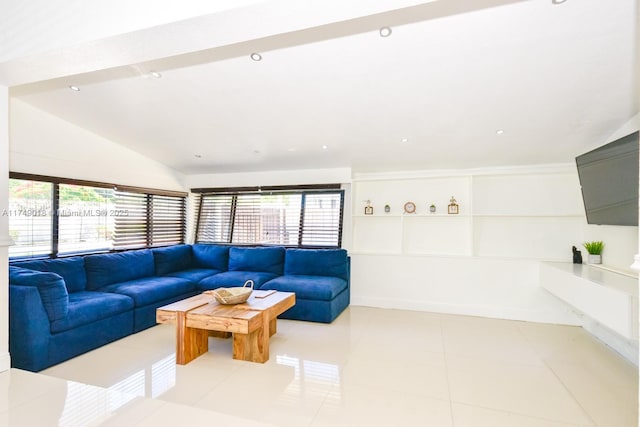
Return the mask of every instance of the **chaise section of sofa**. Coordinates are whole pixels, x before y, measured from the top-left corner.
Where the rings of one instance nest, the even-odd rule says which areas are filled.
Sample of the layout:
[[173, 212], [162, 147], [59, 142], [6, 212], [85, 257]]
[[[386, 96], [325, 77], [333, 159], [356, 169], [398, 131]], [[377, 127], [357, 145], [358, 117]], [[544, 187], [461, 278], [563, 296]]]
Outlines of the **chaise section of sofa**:
[[155, 262], [152, 250], [146, 249], [117, 253], [90, 255], [85, 257], [85, 264], [87, 279], [87, 289], [95, 291], [125, 295], [132, 299], [134, 303], [133, 322], [133, 331], [137, 332], [155, 325], [155, 311], [159, 307], [200, 293], [195, 282], [181, 277], [165, 276], [157, 276], [155, 270]]
[[280, 276], [268, 281], [261, 286], [260, 290], [273, 290], [291, 292], [296, 292], [296, 305], [281, 315], [282, 318], [330, 323], [350, 304], [350, 265], [346, 250], [340, 249], [287, 249], [285, 254], [284, 275]]
[[[133, 332], [133, 300], [127, 296], [88, 291], [81, 287], [81, 277], [75, 277], [80, 281], [74, 282], [71, 272], [84, 262], [82, 258], [67, 259], [63, 266], [55, 265], [55, 260], [22, 263], [32, 268], [39, 267], [42, 271], [13, 266], [9, 266], [9, 346], [13, 366], [32, 371], [38, 371], [126, 336]], [[46, 270], [58, 270], [71, 278], [71, 286], [67, 285], [66, 280], [60, 275]]]

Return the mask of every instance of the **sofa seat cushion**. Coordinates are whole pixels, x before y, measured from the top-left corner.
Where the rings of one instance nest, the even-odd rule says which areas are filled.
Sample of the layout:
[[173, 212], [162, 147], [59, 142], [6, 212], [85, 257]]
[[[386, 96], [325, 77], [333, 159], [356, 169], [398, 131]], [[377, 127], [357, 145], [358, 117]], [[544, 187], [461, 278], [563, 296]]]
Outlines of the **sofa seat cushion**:
[[166, 276], [171, 277], [176, 277], [185, 279], [196, 283], [205, 278], [222, 272], [220, 270], [201, 268], [193, 268], [180, 271], [174, 272], [166, 274]]
[[49, 272], [57, 274], [63, 278], [68, 292], [74, 292], [86, 290], [87, 283], [84, 259], [83, 257], [75, 256], [77, 257], [62, 258], [43, 260], [36, 260], [19, 262], [12, 264], [16, 266], [33, 270], [45, 272]]
[[274, 290], [288, 292], [294, 292], [297, 298], [301, 299], [330, 301], [347, 288], [347, 283], [345, 280], [335, 277], [297, 275], [289, 275], [275, 278], [259, 288], [262, 290]]
[[196, 283], [182, 278], [164, 276], [166, 277], [152, 277], [133, 280], [106, 286], [100, 289], [101, 292], [115, 293], [125, 295], [133, 299], [136, 307], [140, 307], [144, 306], [192, 292], [196, 289]]
[[174, 272], [185, 270], [191, 268], [192, 264], [192, 250], [190, 245], [174, 245], [176, 246], [171, 246], [152, 249], [155, 265], [155, 275], [162, 276]]
[[114, 253], [90, 255], [85, 257], [85, 265], [87, 277], [87, 290], [98, 290], [104, 286], [125, 282], [148, 277], [153, 277], [155, 274], [155, 268], [154, 259], [152, 251], [148, 249], [142, 250], [135, 250], [118, 253]]
[[201, 290], [207, 290], [216, 289], [222, 287], [236, 287], [243, 286], [247, 280], [253, 280], [254, 284], [254, 289], [258, 289], [263, 284], [268, 281], [277, 277], [275, 274], [262, 272], [240, 271], [229, 271], [227, 272], [223, 272], [201, 280], [198, 285]]
[[89, 291], [81, 291], [69, 294], [69, 308], [67, 316], [51, 323], [51, 333], [57, 333], [65, 331], [119, 314], [133, 309], [133, 300], [127, 296], [115, 294]]

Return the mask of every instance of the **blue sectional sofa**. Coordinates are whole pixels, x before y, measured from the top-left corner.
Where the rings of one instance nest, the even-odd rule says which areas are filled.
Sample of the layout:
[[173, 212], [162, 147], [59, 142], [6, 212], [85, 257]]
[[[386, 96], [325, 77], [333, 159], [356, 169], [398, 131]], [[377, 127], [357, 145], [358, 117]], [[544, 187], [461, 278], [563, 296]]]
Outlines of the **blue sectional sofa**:
[[242, 286], [248, 278], [254, 281], [256, 289], [296, 292], [296, 305], [280, 316], [289, 319], [331, 323], [350, 303], [350, 265], [347, 251], [340, 249], [292, 249], [281, 247], [254, 247], [196, 244], [55, 259], [15, 262], [9, 266], [9, 347], [13, 366], [36, 372], [113, 341], [155, 325], [155, 311], [160, 306], [219, 287]]

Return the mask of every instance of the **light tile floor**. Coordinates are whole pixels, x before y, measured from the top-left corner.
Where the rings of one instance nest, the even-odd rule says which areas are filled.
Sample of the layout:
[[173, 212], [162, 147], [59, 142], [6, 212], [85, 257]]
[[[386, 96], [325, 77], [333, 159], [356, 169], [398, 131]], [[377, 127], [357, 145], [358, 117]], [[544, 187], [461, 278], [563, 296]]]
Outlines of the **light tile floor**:
[[279, 320], [278, 333], [271, 339], [271, 358], [265, 365], [231, 360], [231, 340], [210, 338], [210, 351], [186, 366], [175, 366], [174, 328], [163, 324], [126, 338], [36, 374], [15, 370], [0, 374], [0, 426], [171, 426], [180, 425], [261, 426], [309, 426], [550, 427], [572, 426], [637, 427], [638, 369], [580, 328], [397, 310], [350, 307], [331, 325]]

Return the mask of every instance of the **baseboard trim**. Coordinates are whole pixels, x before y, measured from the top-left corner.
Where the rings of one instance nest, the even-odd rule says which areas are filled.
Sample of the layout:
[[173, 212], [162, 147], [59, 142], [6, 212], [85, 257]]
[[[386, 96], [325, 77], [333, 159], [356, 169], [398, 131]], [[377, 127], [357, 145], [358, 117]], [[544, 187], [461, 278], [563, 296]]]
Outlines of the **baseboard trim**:
[[11, 366], [10, 354], [8, 353], [4, 353], [6, 354], [0, 355], [0, 372], [3, 372], [9, 370]]
[[554, 311], [531, 311], [527, 310], [506, 308], [456, 304], [446, 304], [412, 300], [379, 298], [371, 297], [360, 297], [351, 295], [351, 304], [357, 306], [418, 311], [424, 311], [445, 314], [464, 315], [541, 323], [546, 323], [578, 326], [582, 325], [580, 318], [571, 310], [561, 313]]
[[623, 357], [632, 363], [637, 367], [639, 364], [639, 359], [638, 350], [639, 352], [638, 342], [631, 341], [610, 330], [609, 328], [586, 316], [584, 316], [582, 325], [585, 330], [611, 348], [617, 352]]

